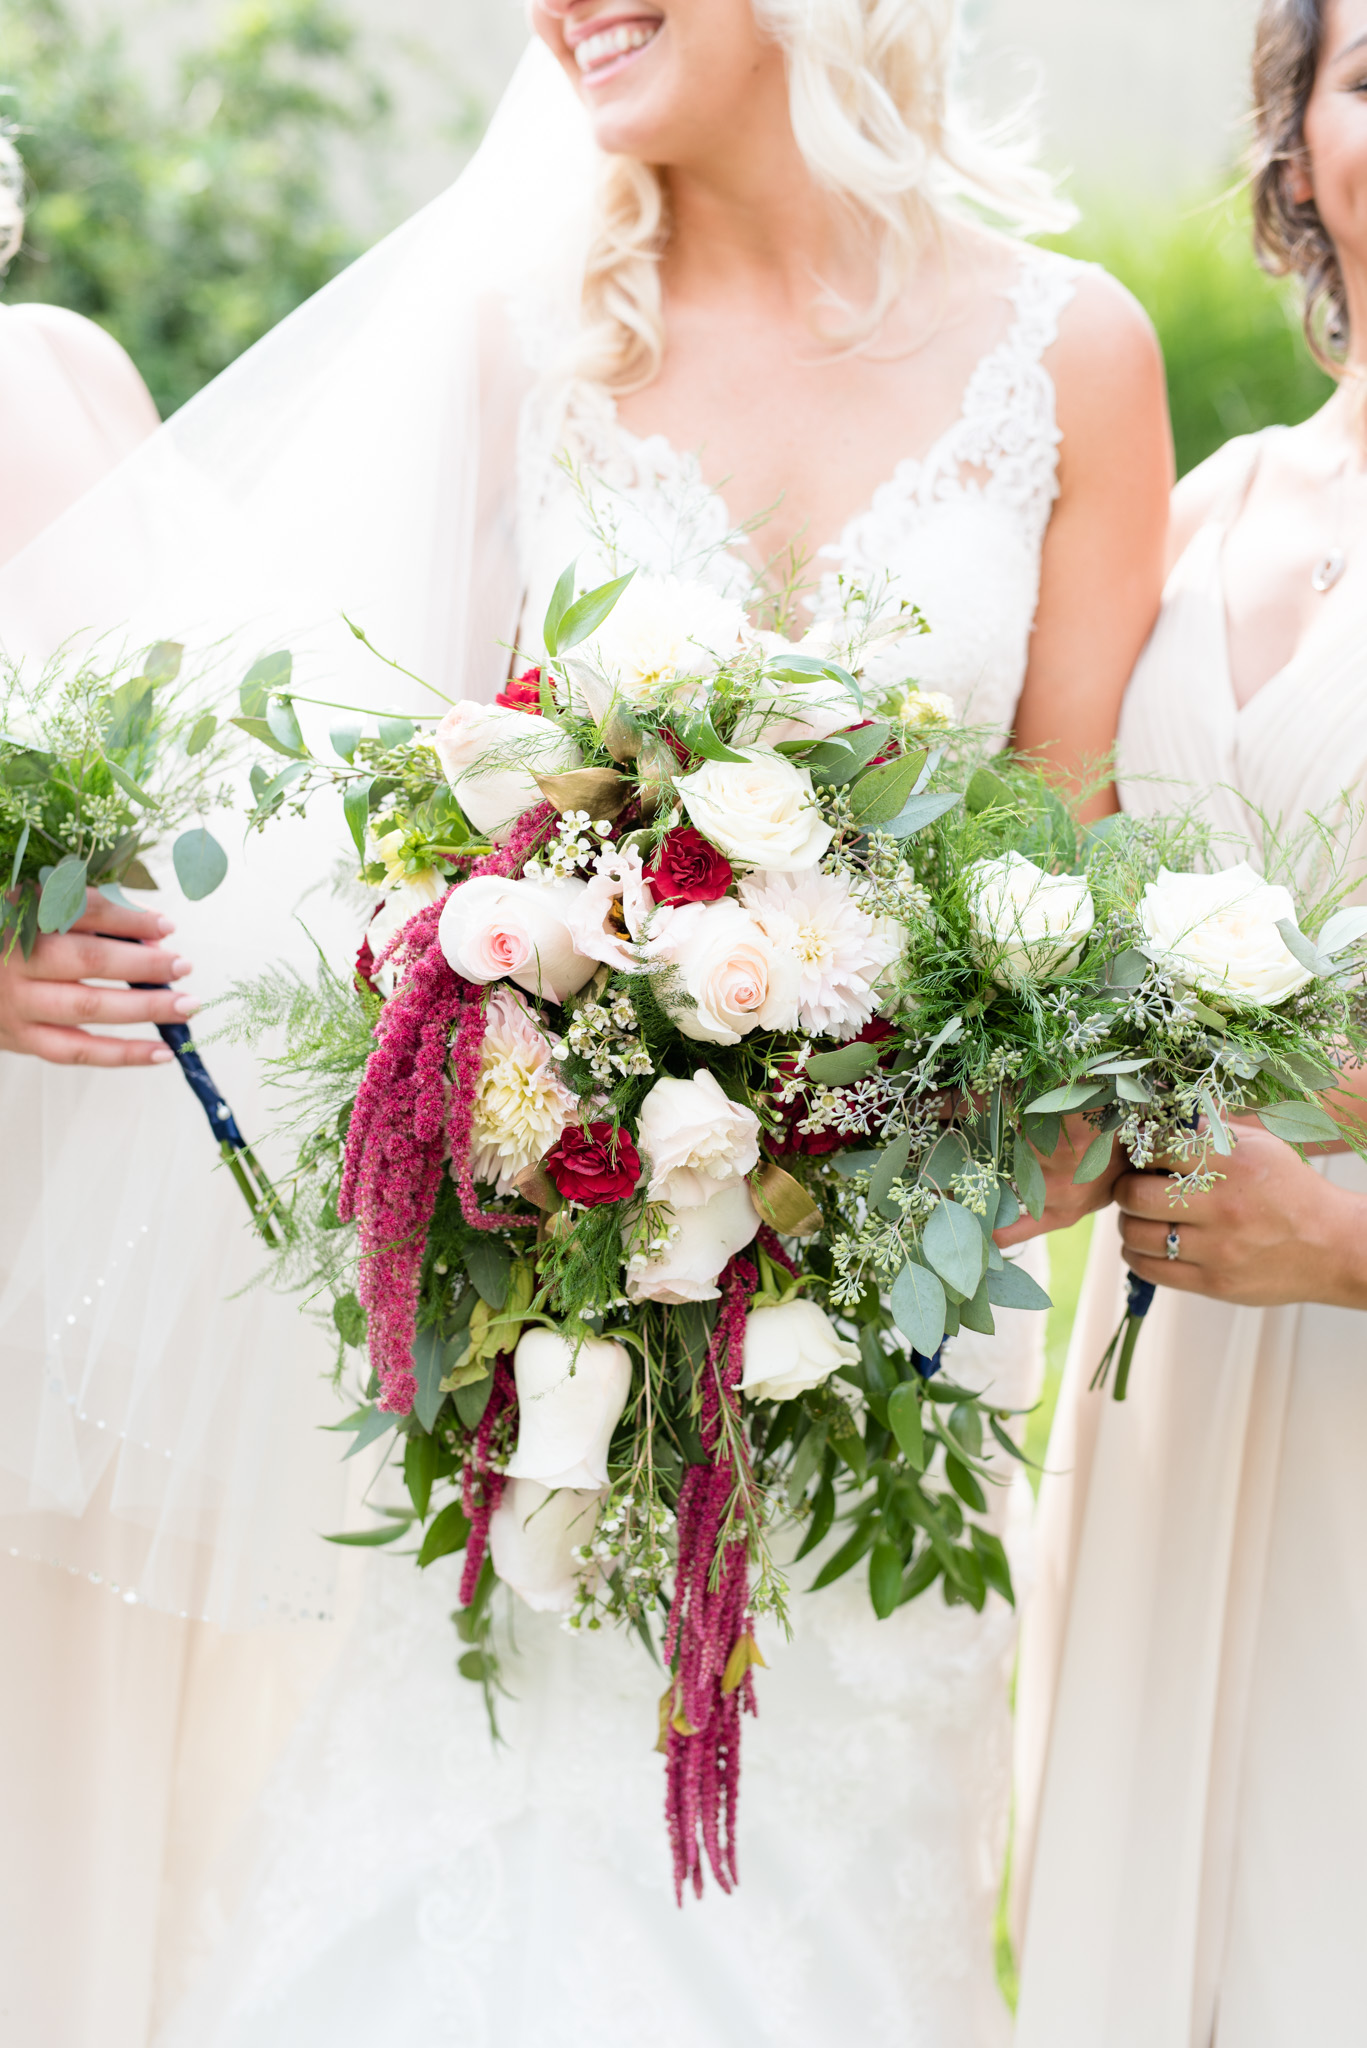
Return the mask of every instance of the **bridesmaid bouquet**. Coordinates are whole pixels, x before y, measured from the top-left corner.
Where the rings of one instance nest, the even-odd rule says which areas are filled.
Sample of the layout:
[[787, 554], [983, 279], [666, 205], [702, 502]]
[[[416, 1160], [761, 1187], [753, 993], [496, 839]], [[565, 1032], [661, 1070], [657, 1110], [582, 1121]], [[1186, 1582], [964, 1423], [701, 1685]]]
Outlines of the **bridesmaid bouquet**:
[[[172, 835], [171, 858], [180, 888], [191, 901], [210, 896], [227, 874], [227, 854], [198, 818], [215, 803], [229, 802], [231, 789], [218, 786], [227, 764], [224, 729], [213, 711], [196, 707], [179, 685], [183, 648], [160, 641], [134, 662], [106, 668], [91, 658], [71, 666], [54, 661], [32, 681], [17, 664], [0, 661], [0, 958], [19, 948], [28, 959], [40, 934], [66, 933], [86, 912], [90, 887], [114, 904], [127, 904], [122, 888], [155, 889], [143, 856]], [[187, 1025], [165, 1025], [158, 1028], [207, 1115], [215, 1140], [268, 1245], [279, 1244], [271, 1216], [274, 1193], [195, 1049]]]
[[578, 1630], [630, 1626], [668, 1671], [659, 1715], [676, 1886], [733, 1885], [741, 1712], [755, 1710], [756, 1616], [787, 1617], [774, 1531], [795, 1524], [797, 1560], [819, 1551], [814, 1590], [863, 1563], [880, 1618], [934, 1586], [973, 1607], [1012, 1588], [1004, 1549], [984, 1520], [996, 1453], [1018, 1458], [1008, 1407], [952, 1382], [944, 1346], [963, 1328], [990, 1334], [997, 1308], [1048, 1308], [1046, 1294], [995, 1245], [994, 1233], [1045, 1202], [1041, 1163], [1071, 1106], [1097, 1124], [1079, 1174], [1102, 1172], [1146, 1058], [1131, 1054], [1130, 879], [1185, 846], [1184, 830], [1089, 835], [1036, 768], [997, 760], [907, 680], [865, 690], [870, 667], [922, 626], [915, 611], [851, 589], [841, 618], [793, 649], [706, 587], [636, 574], [577, 596], [567, 571], [544, 623], [549, 660], [509, 685], [492, 707], [459, 702], [436, 722], [368, 714], [333, 729], [331, 763], [311, 753], [284, 688], [252, 715], [287, 768], [254, 773], [257, 824], [337, 788], [365, 881], [384, 892], [351, 978], [323, 966], [316, 989], [277, 973], [244, 990], [236, 1030], [285, 1025], [281, 1078], [299, 1091], [301, 1142], [281, 1277], [329, 1297], [341, 1347], [368, 1350], [366, 1397], [344, 1424], [355, 1450], [394, 1432], [411, 1502], [342, 1542], [389, 1543], [420, 1529], [418, 1565], [461, 1551], [461, 1671], [497, 1693], [493, 1597], [499, 1583]]

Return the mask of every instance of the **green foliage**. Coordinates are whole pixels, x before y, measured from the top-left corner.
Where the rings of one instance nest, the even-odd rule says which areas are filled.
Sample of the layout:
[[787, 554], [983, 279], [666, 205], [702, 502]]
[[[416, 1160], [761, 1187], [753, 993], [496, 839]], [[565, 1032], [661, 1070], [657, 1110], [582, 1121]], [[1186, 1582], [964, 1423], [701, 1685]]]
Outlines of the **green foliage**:
[[0, 0], [0, 69], [32, 186], [26, 240], [5, 281], [6, 298], [64, 304], [104, 325], [134, 357], [163, 415], [172, 411], [357, 255], [361, 246], [340, 215], [328, 171], [331, 144], [375, 134], [389, 109], [386, 91], [360, 61], [355, 30], [327, 0], [250, 0], [234, 9], [214, 41], [181, 57], [165, 92], [151, 89], [115, 24], [84, 30], [60, 0]]
[[1259, 269], [1253, 257], [1247, 206], [1241, 198], [1226, 197], [1181, 208], [1141, 200], [1129, 205], [1107, 202], [1085, 208], [1083, 223], [1058, 244], [1071, 253], [1103, 265], [1133, 292], [1154, 321], [1166, 360], [1178, 475], [1184, 474], [1229, 439], [1275, 423], [1297, 424], [1324, 403], [1334, 386], [1314, 362], [1301, 334], [1299, 293], [1294, 282], [1272, 280]]

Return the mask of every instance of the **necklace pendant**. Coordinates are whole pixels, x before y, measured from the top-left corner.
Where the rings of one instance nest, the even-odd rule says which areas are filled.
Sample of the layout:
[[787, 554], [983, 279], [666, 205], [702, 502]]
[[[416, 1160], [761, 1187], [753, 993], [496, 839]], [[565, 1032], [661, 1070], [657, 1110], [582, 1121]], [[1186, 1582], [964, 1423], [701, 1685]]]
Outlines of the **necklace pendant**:
[[1319, 594], [1327, 593], [1338, 583], [1346, 567], [1346, 556], [1341, 549], [1335, 548], [1326, 553], [1316, 564], [1311, 575], [1312, 588]]

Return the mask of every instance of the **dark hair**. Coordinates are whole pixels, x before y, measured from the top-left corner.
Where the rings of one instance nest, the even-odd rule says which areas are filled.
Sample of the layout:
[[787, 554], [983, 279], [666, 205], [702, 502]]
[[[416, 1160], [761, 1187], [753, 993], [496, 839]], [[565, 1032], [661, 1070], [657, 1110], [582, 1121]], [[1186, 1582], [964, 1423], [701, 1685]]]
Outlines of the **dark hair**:
[[1312, 198], [1297, 203], [1290, 195], [1288, 172], [1304, 158], [1304, 122], [1321, 55], [1328, 0], [1263, 0], [1256, 28], [1252, 67], [1253, 131], [1250, 165], [1255, 248], [1260, 264], [1274, 276], [1297, 275], [1304, 289], [1304, 331], [1313, 356], [1328, 372], [1339, 375], [1348, 340], [1348, 308], [1339, 258]]

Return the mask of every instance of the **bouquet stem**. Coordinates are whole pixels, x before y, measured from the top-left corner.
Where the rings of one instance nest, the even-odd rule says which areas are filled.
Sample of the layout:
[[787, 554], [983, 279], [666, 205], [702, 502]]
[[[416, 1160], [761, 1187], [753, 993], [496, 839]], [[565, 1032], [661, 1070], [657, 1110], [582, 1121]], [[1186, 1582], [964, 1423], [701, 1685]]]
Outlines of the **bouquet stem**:
[[1110, 1342], [1090, 1382], [1091, 1391], [1105, 1386], [1112, 1362], [1118, 1361], [1113, 1398], [1122, 1402], [1126, 1397], [1130, 1370], [1143, 1322], [1152, 1304], [1156, 1291], [1155, 1283], [1141, 1279], [1130, 1270], [1127, 1274], [1127, 1293], [1126, 1312], [1119, 1327]]

